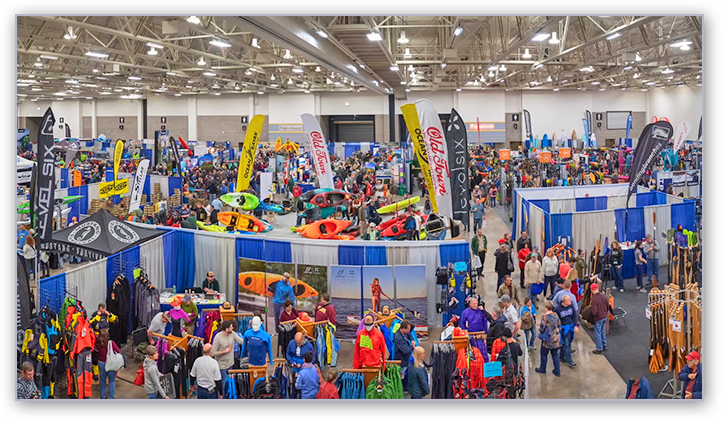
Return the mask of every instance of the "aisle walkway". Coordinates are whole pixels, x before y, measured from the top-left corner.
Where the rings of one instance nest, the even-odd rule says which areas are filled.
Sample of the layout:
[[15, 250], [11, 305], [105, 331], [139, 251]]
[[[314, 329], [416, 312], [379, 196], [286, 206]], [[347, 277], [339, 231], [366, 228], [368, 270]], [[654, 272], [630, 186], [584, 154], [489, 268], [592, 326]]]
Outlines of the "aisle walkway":
[[[530, 351], [530, 373], [527, 385], [530, 399], [618, 399], [624, 396], [627, 385], [606, 358], [592, 353], [595, 348], [594, 340], [581, 328], [574, 338], [573, 349], [578, 351], [572, 356], [577, 366], [573, 369], [561, 363], [561, 377], [558, 378], [551, 374], [552, 362], [549, 357], [547, 374], [538, 374], [533, 371], [539, 364], [539, 339], [536, 344], [538, 351]], [[497, 247], [497, 242], [509, 229], [496, 211], [487, 208], [487, 224], [484, 232], [488, 240], [488, 250], [484, 266], [485, 279], [477, 284], [477, 292], [486, 304], [489, 312], [497, 303], [496, 286], [497, 276], [494, 270], [494, 252]], [[519, 288], [519, 266], [516, 266], [512, 276], [514, 285]], [[518, 289], [520, 296], [526, 295], [526, 290]], [[538, 314], [542, 314], [541, 304], [538, 300]], [[521, 338], [525, 337], [522, 331]]]

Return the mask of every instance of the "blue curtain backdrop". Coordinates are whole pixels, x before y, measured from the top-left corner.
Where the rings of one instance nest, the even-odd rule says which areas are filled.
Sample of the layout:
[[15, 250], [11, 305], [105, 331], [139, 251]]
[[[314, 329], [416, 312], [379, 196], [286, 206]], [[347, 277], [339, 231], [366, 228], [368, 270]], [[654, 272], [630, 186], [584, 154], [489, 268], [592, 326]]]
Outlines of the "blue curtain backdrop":
[[667, 204], [667, 195], [664, 193], [659, 191], [655, 191], [656, 194], [655, 199], [655, 203], [656, 205]]
[[469, 262], [470, 258], [469, 243], [464, 243], [460, 244], [442, 244], [439, 246], [440, 260], [440, 266], [447, 266], [448, 263], [462, 262]]
[[522, 202], [521, 221], [521, 231], [527, 231], [528, 229], [527, 222], [528, 224], [529, 214], [529, 205], [530, 205], [529, 201], [523, 198]]
[[607, 197], [603, 196], [604, 197], [590, 197], [576, 198], [576, 212], [590, 211], [601, 210], [607, 210]]
[[[150, 175], [146, 175], [146, 177], [142, 194], [145, 194], [148, 201], [150, 204], [151, 190], [151, 177]], [[171, 194], [173, 194], [172, 191]]]
[[173, 195], [175, 191], [175, 189], [178, 189], [182, 191], [182, 178], [178, 177], [169, 177], [168, 179], [169, 195]]
[[[82, 204], [82, 199], [69, 204], [70, 211], [67, 216], [69, 224], [71, 222], [73, 217], [75, 217], [80, 221], [80, 216]], [[82, 195], [81, 187], [70, 187], [68, 190], [68, 195], [73, 196]]]
[[645, 238], [645, 225], [644, 212], [643, 208], [628, 208], [627, 233], [625, 229], [625, 209], [615, 209], [615, 216], [617, 231], [617, 237], [618, 241], [630, 241], [641, 240]]
[[540, 208], [545, 212], [548, 213], [550, 212], [550, 208], [549, 201], [548, 199], [541, 199], [537, 200], [533, 200], [529, 201], [529, 203], [536, 206]]
[[175, 231], [169, 231], [163, 235], [164, 270], [166, 279], [165, 287], [168, 288], [175, 286], [176, 274], [176, 270], [175, 255], [177, 257], [174, 236], [175, 238]]
[[68, 184], [69, 178], [69, 170], [67, 169], [62, 169], [60, 170], [61, 176], [61, 180], [60, 187], [63, 188], [67, 188], [69, 183]]
[[290, 243], [287, 241], [283, 241], [265, 240], [265, 259], [263, 260], [269, 261], [285, 263], [292, 263], [292, 256]]
[[364, 254], [364, 246], [350, 246], [338, 245], [338, 259], [339, 265], [348, 265], [359, 266], [364, 265], [365, 261]]
[[691, 230], [695, 230], [695, 203], [691, 201], [678, 204], [671, 205], [671, 223], [672, 227], [677, 229], [678, 225], [682, 225], [683, 229]]
[[572, 213], [564, 213], [560, 214], [550, 214], [550, 245], [560, 243], [561, 243], [564, 239], [568, 246], [574, 248], [572, 241]]
[[237, 257], [241, 257], [251, 259], [264, 260], [264, 241], [261, 239], [243, 238], [239, 237], [236, 241], [236, 245]]
[[[517, 194], [516, 190], [513, 190], [512, 196], [513, 212], [512, 233], [512, 239], [516, 241], [516, 236], [517, 214]], [[520, 226], [524, 229], [524, 223]]]
[[365, 265], [387, 265], [387, 260], [386, 247], [382, 246], [366, 246], [365, 249], [366, 256], [365, 257]]
[[[173, 259], [175, 259], [176, 276], [175, 281], [176, 291], [184, 291], [185, 289], [194, 287], [195, 283], [195, 242], [193, 232], [184, 232], [180, 230], [176, 230], [173, 234], [175, 253]], [[166, 259], [169, 257], [163, 255]]]
[[636, 193], [636, 207], [642, 207], [654, 205], [656, 204], [657, 196], [657, 192], [651, 191], [652, 192], [640, 193]]

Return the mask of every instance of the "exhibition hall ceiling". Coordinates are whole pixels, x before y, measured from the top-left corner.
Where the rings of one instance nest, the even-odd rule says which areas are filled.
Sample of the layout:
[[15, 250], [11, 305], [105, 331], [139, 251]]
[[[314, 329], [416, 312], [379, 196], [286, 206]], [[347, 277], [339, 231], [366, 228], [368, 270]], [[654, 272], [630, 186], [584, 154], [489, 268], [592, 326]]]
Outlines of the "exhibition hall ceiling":
[[395, 93], [402, 100], [409, 91], [547, 90], [551, 91], [646, 90], [702, 85], [702, 16], [259, 16], [17, 16], [17, 99], [82, 98], [143, 98], [152, 95], [172, 96], [244, 93], [323, 92], [350, 92], [369, 91], [381, 94]]

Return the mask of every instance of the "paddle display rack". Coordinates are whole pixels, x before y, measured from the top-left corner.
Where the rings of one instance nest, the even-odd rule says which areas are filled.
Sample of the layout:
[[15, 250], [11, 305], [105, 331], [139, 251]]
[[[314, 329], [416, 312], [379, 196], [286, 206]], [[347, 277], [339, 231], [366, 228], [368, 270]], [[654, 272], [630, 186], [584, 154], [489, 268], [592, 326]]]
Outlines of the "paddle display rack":
[[654, 374], [663, 371], [670, 371], [674, 377], [665, 384], [657, 398], [679, 399], [681, 391], [678, 375], [686, 363], [685, 356], [692, 351], [696, 351], [702, 354], [702, 290], [697, 283], [688, 283], [682, 288], [675, 283], [667, 284], [663, 290], [654, 288], [650, 291], [646, 308], [646, 317], [650, 318], [651, 330], [651, 342], [649, 360], [649, 371]]

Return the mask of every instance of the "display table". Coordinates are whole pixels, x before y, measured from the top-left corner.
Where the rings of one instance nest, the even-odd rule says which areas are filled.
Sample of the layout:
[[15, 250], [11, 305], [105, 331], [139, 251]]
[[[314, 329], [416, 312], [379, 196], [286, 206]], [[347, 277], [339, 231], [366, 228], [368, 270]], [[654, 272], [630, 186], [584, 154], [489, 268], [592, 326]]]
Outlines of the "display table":
[[[637, 275], [635, 265], [634, 250], [633, 246], [626, 248], [623, 245], [623, 262], [622, 273], [623, 279], [632, 278], [636, 278]], [[646, 276], [648, 272], [647, 265], [643, 265], [644, 273]]]
[[[197, 294], [191, 294], [192, 300], [197, 306], [199, 312], [208, 309], [216, 309], [226, 301], [226, 295], [222, 292], [220, 295], [220, 299], [206, 300], [203, 295]], [[160, 307], [161, 311], [168, 311], [172, 309], [170, 303], [174, 297], [179, 296], [182, 298], [185, 294], [163, 292], [160, 296]]]

